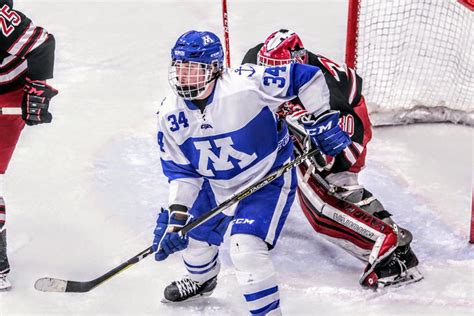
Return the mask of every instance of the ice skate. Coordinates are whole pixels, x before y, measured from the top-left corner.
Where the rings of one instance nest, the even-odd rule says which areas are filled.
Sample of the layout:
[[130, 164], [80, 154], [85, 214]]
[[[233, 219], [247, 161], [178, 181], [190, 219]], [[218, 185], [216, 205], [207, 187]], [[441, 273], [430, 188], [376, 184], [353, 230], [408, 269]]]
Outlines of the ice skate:
[[181, 280], [173, 282], [165, 288], [164, 293], [164, 298], [162, 299], [162, 303], [180, 302], [192, 300], [202, 296], [210, 296], [215, 288], [217, 284], [217, 277], [214, 277], [207, 281], [201, 284], [198, 282], [191, 280], [187, 275]]
[[419, 281], [423, 279], [423, 277], [417, 267], [418, 263], [418, 259], [411, 249], [409, 245], [400, 247], [395, 250], [393, 255], [384, 262], [375, 267], [373, 272], [367, 277], [363, 285], [370, 288], [398, 287]]

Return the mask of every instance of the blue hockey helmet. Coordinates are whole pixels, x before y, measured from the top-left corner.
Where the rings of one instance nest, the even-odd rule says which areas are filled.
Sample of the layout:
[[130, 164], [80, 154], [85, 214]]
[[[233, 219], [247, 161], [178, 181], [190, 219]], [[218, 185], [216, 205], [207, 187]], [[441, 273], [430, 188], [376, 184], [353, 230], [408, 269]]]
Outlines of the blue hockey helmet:
[[206, 31], [198, 31], [192, 30], [180, 36], [171, 50], [171, 57], [172, 59], [169, 71], [169, 81], [171, 86], [177, 95], [188, 100], [196, 99], [204, 95], [214, 80], [218, 78], [223, 69], [224, 54], [220, 40], [214, 33]]
[[180, 36], [177, 40], [175, 45], [171, 51], [171, 56], [173, 60], [180, 60], [184, 62], [192, 61], [207, 64], [218, 63], [219, 67], [223, 66], [224, 55], [222, 45], [219, 38], [214, 33], [206, 31], [198, 31], [192, 30]]

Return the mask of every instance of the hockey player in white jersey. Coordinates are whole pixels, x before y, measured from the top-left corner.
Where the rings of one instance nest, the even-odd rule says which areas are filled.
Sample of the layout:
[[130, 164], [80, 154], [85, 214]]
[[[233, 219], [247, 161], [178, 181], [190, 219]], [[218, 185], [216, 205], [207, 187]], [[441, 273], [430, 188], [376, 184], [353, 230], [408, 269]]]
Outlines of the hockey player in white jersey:
[[172, 253], [182, 250], [183, 261], [188, 273], [184, 278], [167, 286], [164, 295], [166, 301], [180, 302], [200, 295], [210, 295], [216, 286], [220, 268], [218, 248], [230, 223], [230, 254], [244, 298], [252, 315], [281, 315], [279, 292], [275, 272], [268, 252], [275, 247], [295, 196], [296, 174], [294, 169], [197, 228], [182, 239], [173, 229], [184, 225], [195, 217], [205, 213], [240, 190], [254, 183], [270, 172], [280, 167], [293, 157], [293, 148], [286, 125], [279, 123], [276, 112], [280, 104], [298, 96], [309, 113], [300, 119], [313, 140], [324, 154], [335, 155], [352, 143], [349, 136], [338, 127], [338, 112], [330, 111], [328, 87], [319, 68], [307, 65], [294, 64], [270, 68], [248, 65], [244, 65], [236, 69], [223, 69], [224, 54], [219, 38], [211, 32], [190, 31], [180, 36], [171, 51], [172, 59], [169, 70], [169, 82], [175, 94], [165, 98], [159, 110], [158, 121], [158, 141], [163, 171], [170, 182], [169, 208], [159, 213], [153, 244], [156, 260], [163, 260]]

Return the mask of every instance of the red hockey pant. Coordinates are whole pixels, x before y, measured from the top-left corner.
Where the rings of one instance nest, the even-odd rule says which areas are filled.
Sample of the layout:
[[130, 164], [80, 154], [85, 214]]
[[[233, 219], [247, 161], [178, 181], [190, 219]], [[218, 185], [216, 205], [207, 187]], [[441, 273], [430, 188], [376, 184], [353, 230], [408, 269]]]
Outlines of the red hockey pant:
[[[25, 124], [20, 115], [0, 115], [0, 174], [5, 174], [15, 148]], [[24, 93], [22, 88], [0, 95], [0, 107], [20, 107]]]

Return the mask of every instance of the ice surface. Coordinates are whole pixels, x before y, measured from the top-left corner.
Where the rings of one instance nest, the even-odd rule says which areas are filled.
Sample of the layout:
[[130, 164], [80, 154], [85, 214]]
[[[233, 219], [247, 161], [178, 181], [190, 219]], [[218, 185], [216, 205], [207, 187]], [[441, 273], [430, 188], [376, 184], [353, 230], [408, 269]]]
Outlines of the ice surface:
[[[12, 267], [10, 278], [14, 286], [10, 292], [0, 293], [0, 315], [106, 315], [246, 315], [246, 309], [234, 276], [226, 243], [221, 252], [223, 267], [215, 293], [210, 298], [177, 306], [160, 304], [163, 288], [184, 273], [178, 254], [161, 263], [147, 259], [88, 293], [81, 294], [45, 293], [34, 290], [33, 285], [37, 278], [48, 276], [77, 280], [90, 280], [107, 271], [149, 246], [158, 209], [167, 202], [167, 182], [161, 174], [155, 135], [155, 113], [162, 96], [168, 93], [167, 72], [169, 50], [177, 36], [189, 29], [209, 29], [221, 34], [220, 1], [67, 1], [17, 0], [17, 6], [54, 34], [57, 40], [57, 61], [55, 79], [50, 82], [61, 91], [52, 103], [54, 124], [25, 129], [5, 179], [5, 194], [8, 210], [9, 251]], [[473, 129], [461, 126], [438, 124], [376, 129], [369, 150], [367, 166], [360, 180], [383, 201], [397, 222], [411, 230], [415, 237], [413, 246], [421, 261], [420, 269], [426, 278], [422, 282], [402, 288], [375, 292], [364, 290], [357, 284], [364, 265], [315, 234], [296, 204], [293, 209], [273, 256], [280, 282], [283, 313], [287, 315], [472, 315], [474, 308], [474, 247], [467, 244], [471, 200], [473, 140]], [[246, 50], [261, 41], [274, 29], [285, 27], [298, 31], [308, 49], [343, 60], [346, 12], [345, 1], [235, 1], [229, 0], [232, 62], [238, 64]]]

